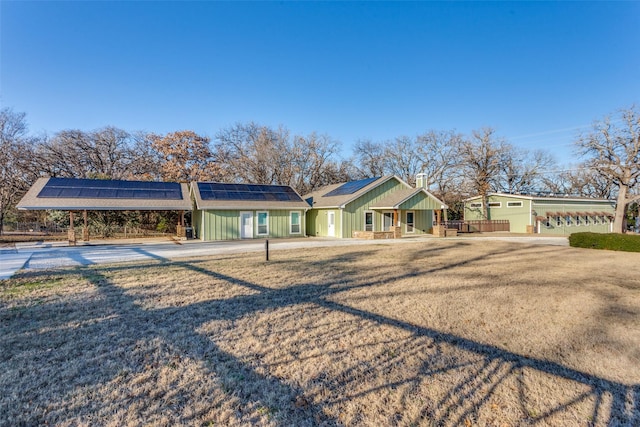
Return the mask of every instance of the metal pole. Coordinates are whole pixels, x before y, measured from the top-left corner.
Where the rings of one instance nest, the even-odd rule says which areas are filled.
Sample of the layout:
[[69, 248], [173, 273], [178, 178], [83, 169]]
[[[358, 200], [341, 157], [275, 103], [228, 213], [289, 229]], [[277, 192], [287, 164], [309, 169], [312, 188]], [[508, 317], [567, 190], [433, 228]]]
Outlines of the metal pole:
[[266, 261], [269, 261], [269, 242], [267, 238], [265, 241], [265, 247]]

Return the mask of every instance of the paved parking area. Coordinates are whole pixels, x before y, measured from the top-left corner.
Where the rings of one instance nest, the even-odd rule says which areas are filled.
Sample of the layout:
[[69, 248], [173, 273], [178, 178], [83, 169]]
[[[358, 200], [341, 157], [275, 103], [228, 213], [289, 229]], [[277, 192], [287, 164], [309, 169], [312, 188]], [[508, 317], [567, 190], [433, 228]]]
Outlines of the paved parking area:
[[[166, 260], [232, 253], [261, 252], [265, 250], [265, 240], [211, 242], [203, 242], [198, 240], [182, 241], [172, 241], [165, 239], [146, 239], [148, 240], [108, 241], [95, 241], [77, 246], [70, 246], [65, 242], [57, 242], [17, 243], [15, 249], [0, 251], [0, 279], [6, 279], [22, 268], [29, 270], [38, 270], [72, 266], [84, 266], [88, 265], [150, 260]], [[310, 250], [317, 247], [382, 244], [393, 245], [407, 244], [419, 241], [435, 240], [436, 238], [428, 236], [392, 240], [374, 240], [315, 238], [283, 239], [269, 240], [269, 251], [292, 249]], [[470, 239], [512, 241], [531, 244], [554, 245], [567, 246], [567, 238], [520, 236], [516, 237], [504, 236], [488, 237], [465, 237], [447, 238], [447, 240], [461, 240]]]

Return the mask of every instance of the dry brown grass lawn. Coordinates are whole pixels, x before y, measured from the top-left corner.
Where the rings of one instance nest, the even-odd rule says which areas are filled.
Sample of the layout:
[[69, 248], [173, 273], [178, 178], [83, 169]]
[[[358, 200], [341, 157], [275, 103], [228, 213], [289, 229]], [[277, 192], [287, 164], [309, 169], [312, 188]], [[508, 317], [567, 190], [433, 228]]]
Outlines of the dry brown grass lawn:
[[403, 245], [359, 246], [272, 253], [272, 262], [264, 263], [262, 254], [223, 256], [184, 261], [110, 265], [22, 274], [0, 284], [0, 425], [371, 425], [488, 425], [503, 426], [538, 425], [640, 425], [640, 254], [635, 254], [496, 242], [431, 240]]

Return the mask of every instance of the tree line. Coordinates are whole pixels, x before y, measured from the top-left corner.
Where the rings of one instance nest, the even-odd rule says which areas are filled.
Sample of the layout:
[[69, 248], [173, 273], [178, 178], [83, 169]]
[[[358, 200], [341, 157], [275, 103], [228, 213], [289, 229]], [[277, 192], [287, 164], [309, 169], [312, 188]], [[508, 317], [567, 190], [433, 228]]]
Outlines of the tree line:
[[570, 167], [559, 166], [551, 155], [543, 150], [528, 150], [515, 146], [497, 134], [493, 128], [482, 128], [465, 135], [452, 130], [430, 130], [415, 136], [401, 136], [388, 140], [357, 140], [349, 158], [341, 157], [341, 143], [327, 135], [314, 132], [307, 135], [294, 134], [284, 126], [275, 127], [253, 123], [238, 123], [218, 131], [213, 138], [188, 130], [172, 132], [162, 135], [145, 132], [132, 132], [110, 126], [94, 130], [63, 130], [51, 136], [36, 136], [29, 134], [25, 113], [6, 108], [0, 111], [0, 223], [39, 176], [109, 179], [240, 182], [289, 185], [302, 195], [328, 184], [370, 177], [394, 174], [413, 185], [418, 172], [424, 174], [430, 192], [450, 206], [453, 217], [461, 216], [463, 199], [476, 195], [487, 196], [490, 192], [567, 194], [579, 196], [617, 199], [620, 212], [616, 213], [615, 228], [621, 232], [626, 205], [638, 200], [640, 114], [635, 106], [595, 122], [588, 131], [576, 136], [575, 148], [582, 161]]

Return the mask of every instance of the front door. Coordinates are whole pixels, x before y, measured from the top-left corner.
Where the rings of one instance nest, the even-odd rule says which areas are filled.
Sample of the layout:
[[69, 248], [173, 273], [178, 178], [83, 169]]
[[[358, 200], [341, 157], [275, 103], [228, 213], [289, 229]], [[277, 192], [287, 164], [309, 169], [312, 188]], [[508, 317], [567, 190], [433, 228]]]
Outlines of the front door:
[[240, 212], [240, 230], [241, 238], [245, 239], [246, 238], [253, 238], [253, 212]]
[[392, 226], [393, 226], [393, 221], [394, 213], [392, 212], [384, 212], [383, 225], [383, 231], [390, 231]]
[[335, 237], [335, 212], [329, 210], [328, 215], [328, 226], [327, 230], [328, 236]]

